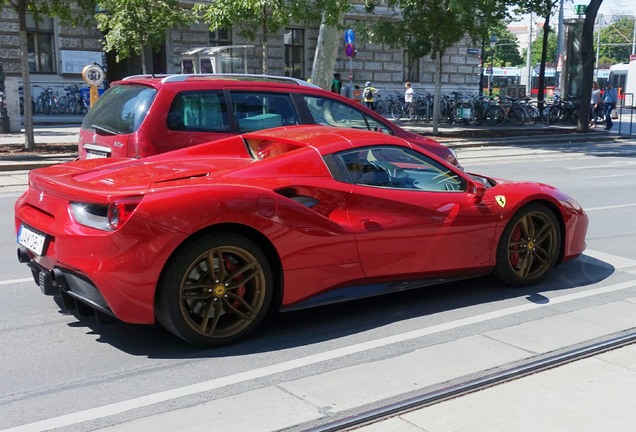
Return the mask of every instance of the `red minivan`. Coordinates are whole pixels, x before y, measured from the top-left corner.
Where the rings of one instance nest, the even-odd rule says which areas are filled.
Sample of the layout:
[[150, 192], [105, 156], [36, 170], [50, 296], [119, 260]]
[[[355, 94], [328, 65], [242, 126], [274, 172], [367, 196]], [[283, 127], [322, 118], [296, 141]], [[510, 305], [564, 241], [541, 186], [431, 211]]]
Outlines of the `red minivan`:
[[429, 138], [409, 132], [360, 104], [301, 80], [292, 78], [255, 75], [195, 75], [180, 74], [164, 76], [133, 76], [114, 82], [85, 116], [79, 135], [79, 158], [116, 157], [140, 158], [222, 138], [231, 135], [287, 125], [316, 124], [372, 130], [398, 136], [428, 150], [449, 163], [459, 166], [455, 153], [447, 147]]

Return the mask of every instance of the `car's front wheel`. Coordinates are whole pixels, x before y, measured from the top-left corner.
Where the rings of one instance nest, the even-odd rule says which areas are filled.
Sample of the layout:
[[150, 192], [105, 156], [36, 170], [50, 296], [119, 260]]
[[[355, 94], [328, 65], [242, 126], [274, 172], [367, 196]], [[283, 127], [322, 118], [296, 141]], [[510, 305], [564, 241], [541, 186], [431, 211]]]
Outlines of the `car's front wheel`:
[[494, 275], [507, 284], [518, 286], [525, 286], [535, 284], [545, 277], [554, 266], [560, 253], [561, 233], [559, 224], [555, 216], [544, 204], [529, 204], [513, 216], [500, 238], [497, 251], [497, 261]]
[[261, 322], [268, 312], [272, 300], [273, 282], [272, 272], [266, 257], [259, 247], [244, 237], [232, 234], [210, 234], [184, 245], [167, 264], [157, 289], [156, 300], [156, 313], [158, 321], [168, 330], [179, 337], [198, 346], [213, 347], [230, 344], [252, 332]]

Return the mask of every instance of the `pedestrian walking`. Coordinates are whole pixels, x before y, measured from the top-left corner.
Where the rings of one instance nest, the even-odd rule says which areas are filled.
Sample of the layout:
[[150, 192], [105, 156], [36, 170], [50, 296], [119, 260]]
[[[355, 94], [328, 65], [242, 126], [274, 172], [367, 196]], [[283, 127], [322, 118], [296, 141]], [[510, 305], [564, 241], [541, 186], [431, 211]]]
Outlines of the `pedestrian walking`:
[[408, 114], [408, 118], [409, 120], [413, 120], [413, 100], [414, 90], [413, 90], [410, 82], [406, 82], [405, 84], [405, 88], [406, 88], [404, 96], [405, 110]]
[[374, 110], [375, 104], [375, 98], [374, 100], [375, 95], [378, 91], [377, 89], [372, 86], [370, 81], [365, 82], [365, 87], [363, 90], [362, 96], [363, 100], [368, 108]]
[[599, 87], [597, 82], [592, 82], [592, 89], [590, 105], [590, 118], [589, 127], [595, 128], [597, 123], [597, 119], [600, 113], [601, 105], [601, 91]]
[[617, 89], [613, 88], [612, 83], [608, 81], [606, 85], [605, 92], [603, 96], [604, 110], [606, 125], [605, 130], [611, 130], [613, 126], [612, 117], [611, 115], [613, 110], [616, 108], [617, 98], [618, 100]]

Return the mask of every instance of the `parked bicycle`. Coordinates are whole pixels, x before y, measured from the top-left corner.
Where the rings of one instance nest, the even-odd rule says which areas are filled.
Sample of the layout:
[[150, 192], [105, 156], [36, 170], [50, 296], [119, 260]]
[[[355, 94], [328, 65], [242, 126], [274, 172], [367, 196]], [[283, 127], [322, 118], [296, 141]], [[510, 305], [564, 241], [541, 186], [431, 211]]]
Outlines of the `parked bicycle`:
[[59, 111], [59, 105], [57, 97], [54, 93], [52, 87], [48, 87], [42, 90], [35, 103], [35, 113], [52, 114], [57, 114]]
[[78, 84], [73, 85], [68, 87], [64, 87], [66, 94], [60, 97], [59, 102], [59, 113], [84, 114], [88, 111], [88, 107], [83, 97], [82, 96]]

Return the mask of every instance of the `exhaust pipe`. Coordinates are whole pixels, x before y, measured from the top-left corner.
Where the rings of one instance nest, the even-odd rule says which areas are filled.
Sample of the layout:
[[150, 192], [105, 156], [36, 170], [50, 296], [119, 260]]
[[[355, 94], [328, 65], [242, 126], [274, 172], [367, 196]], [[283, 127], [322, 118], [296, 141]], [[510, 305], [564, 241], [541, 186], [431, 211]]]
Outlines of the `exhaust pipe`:
[[50, 276], [52, 284], [54, 288], [58, 288], [62, 286], [66, 286], [67, 282], [63, 273], [59, 268], [54, 268], [54, 269], [50, 271]]
[[28, 263], [32, 260], [26, 248], [21, 246], [17, 249], [17, 253], [18, 261], [21, 263]]

